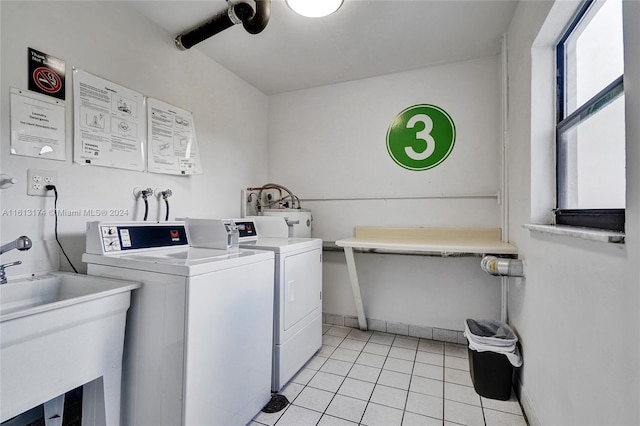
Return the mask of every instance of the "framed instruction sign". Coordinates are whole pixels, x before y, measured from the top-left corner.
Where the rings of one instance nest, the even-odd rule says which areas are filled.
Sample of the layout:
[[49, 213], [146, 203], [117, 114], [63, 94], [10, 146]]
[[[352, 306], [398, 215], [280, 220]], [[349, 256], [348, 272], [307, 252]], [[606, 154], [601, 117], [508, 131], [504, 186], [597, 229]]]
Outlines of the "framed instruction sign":
[[74, 105], [74, 162], [82, 164], [95, 165], [141, 171], [145, 169], [144, 157], [145, 103], [144, 95], [78, 69], [73, 69]]
[[66, 144], [65, 111], [64, 102], [30, 92], [11, 88], [10, 98], [11, 130], [11, 154], [66, 161]]
[[147, 101], [148, 119], [148, 172], [182, 175], [199, 174], [203, 173], [196, 137], [193, 113], [149, 97]]

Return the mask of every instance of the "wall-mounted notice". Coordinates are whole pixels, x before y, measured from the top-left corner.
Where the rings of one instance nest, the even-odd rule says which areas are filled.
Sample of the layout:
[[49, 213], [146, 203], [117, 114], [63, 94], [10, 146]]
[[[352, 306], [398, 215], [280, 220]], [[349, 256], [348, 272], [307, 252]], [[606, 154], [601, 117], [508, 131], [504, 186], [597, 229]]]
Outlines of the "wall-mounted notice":
[[126, 88], [78, 69], [73, 70], [74, 102], [74, 162], [79, 163], [142, 171], [144, 170], [144, 131], [145, 127], [144, 98], [142, 94]]
[[55, 97], [62, 100], [65, 100], [65, 61], [28, 47], [28, 63], [29, 77], [28, 89], [36, 92]]
[[147, 102], [148, 116], [148, 172], [185, 175], [203, 173], [196, 137], [193, 115], [189, 112], [155, 99], [148, 98]]
[[11, 88], [10, 97], [11, 132], [11, 154], [59, 160], [66, 160], [65, 103], [45, 96], [17, 89]]

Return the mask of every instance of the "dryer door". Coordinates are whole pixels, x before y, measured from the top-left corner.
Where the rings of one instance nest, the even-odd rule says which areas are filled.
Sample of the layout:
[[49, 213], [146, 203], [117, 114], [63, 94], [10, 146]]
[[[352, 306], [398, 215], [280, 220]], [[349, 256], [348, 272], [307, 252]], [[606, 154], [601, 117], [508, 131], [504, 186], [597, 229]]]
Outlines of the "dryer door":
[[284, 259], [284, 277], [283, 281], [284, 289], [281, 295], [281, 305], [283, 309], [282, 315], [284, 331], [287, 331], [309, 315], [319, 312], [321, 308], [322, 269], [321, 256], [321, 248], [289, 256]]

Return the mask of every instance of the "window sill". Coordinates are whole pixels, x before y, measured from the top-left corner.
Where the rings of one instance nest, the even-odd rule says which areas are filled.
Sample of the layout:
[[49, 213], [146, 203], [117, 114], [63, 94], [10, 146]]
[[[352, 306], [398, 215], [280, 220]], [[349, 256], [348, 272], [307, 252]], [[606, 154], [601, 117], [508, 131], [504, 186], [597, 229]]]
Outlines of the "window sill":
[[621, 232], [610, 231], [575, 227], [559, 225], [550, 225], [524, 224], [523, 227], [532, 231], [549, 234], [560, 235], [592, 241], [616, 244], [625, 244], [625, 234]]

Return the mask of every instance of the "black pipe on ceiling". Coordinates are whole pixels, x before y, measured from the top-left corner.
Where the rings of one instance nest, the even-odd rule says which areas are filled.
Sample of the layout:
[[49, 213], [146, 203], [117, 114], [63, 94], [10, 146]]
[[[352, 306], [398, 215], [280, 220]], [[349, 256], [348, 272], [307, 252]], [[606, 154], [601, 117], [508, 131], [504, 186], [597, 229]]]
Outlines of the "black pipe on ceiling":
[[255, 0], [256, 7], [255, 11], [251, 4], [244, 1], [233, 3], [230, 0], [228, 9], [220, 13], [207, 22], [198, 27], [175, 37], [175, 45], [181, 50], [186, 50], [203, 41], [231, 27], [236, 24], [242, 23], [245, 30], [251, 34], [259, 34], [267, 25], [270, 18], [270, 10], [271, 0]]
[[248, 33], [252, 34], [257, 34], [264, 30], [269, 22], [270, 16], [270, 10], [271, 0], [256, 0], [256, 11], [254, 15], [246, 19], [242, 19], [243, 26]]

